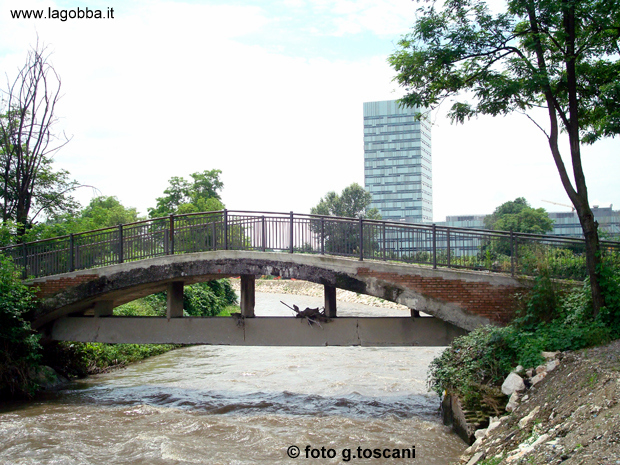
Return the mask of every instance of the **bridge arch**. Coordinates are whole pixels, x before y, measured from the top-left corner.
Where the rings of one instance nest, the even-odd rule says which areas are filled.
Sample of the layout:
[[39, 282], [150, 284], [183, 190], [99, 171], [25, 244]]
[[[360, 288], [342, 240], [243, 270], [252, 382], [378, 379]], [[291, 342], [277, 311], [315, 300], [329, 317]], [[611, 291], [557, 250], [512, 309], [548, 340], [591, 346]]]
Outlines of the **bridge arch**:
[[382, 298], [427, 313], [466, 330], [472, 330], [483, 324], [504, 324], [514, 315], [515, 295], [528, 287], [510, 276], [448, 269], [434, 269], [424, 266], [376, 261], [362, 261], [332, 256], [227, 250], [165, 256], [35, 279], [29, 283], [38, 287], [42, 303], [32, 320], [36, 329], [65, 316], [82, 313], [103, 302], [116, 306], [156, 292], [166, 290], [171, 282], [181, 282], [185, 285], [226, 277], [245, 275], [272, 275], [303, 280]]

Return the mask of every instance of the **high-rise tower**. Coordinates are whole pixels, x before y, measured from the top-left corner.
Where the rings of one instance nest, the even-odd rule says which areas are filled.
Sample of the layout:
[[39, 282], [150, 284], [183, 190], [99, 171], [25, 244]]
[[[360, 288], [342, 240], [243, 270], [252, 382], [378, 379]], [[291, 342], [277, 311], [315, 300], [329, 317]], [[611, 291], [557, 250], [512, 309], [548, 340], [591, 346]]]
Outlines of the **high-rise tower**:
[[378, 209], [383, 219], [387, 220], [416, 223], [433, 221], [432, 193], [431, 133], [429, 123], [423, 120], [418, 121], [416, 115], [420, 113], [420, 109], [401, 106], [394, 100], [390, 101], [365, 102], [363, 107], [364, 123], [364, 148], [365, 188], [372, 194], [373, 200], [371, 206]]

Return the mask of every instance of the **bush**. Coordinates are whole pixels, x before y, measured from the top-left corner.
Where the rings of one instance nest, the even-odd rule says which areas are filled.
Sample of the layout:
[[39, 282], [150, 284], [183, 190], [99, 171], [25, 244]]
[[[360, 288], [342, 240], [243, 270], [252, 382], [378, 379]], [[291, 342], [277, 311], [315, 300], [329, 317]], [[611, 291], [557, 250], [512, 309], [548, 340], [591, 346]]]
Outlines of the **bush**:
[[33, 394], [37, 386], [30, 378], [30, 374], [38, 365], [40, 354], [39, 335], [32, 330], [25, 316], [35, 308], [35, 299], [33, 290], [23, 285], [20, 278], [20, 274], [10, 260], [0, 254], [0, 396], [29, 396]]
[[69, 342], [56, 342], [47, 347], [44, 354], [44, 363], [50, 366], [60, 373], [67, 377], [76, 377], [80, 378], [89, 375], [108, 371], [115, 368], [120, 368], [148, 357], [164, 353], [180, 346], [168, 344], [116, 344]]

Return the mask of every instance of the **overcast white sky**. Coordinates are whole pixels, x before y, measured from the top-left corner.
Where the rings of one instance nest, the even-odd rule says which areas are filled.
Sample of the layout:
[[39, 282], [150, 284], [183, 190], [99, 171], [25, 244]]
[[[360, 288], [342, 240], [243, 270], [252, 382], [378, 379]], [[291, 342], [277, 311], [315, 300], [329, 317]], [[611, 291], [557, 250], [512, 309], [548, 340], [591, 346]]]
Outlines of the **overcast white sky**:
[[[163, 192], [171, 175], [187, 177], [193, 172], [214, 169], [223, 170], [223, 201], [229, 209], [308, 212], [330, 190], [339, 191], [355, 181], [363, 186], [363, 102], [400, 98], [403, 92], [392, 82], [394, 73], [385, 61], [401, 35], [407, 32], [415, 18], [416, 3], [409, 0], [140, 1], [136, 0], [50, 1], [0, 0], [0, 71], [12, 80], [37, 36], [53, 50], [52, 62], [62, 79], [64, 96], [58, 109], [62, 127], [74, 139], [54, 157], [58, 167], [67, 169], [78, 182], [95, 186], [104, 195], [114, 195], [143, 214]], [[541, 201], [569, 204], [542, 133], [524, 117], [481, 118], [461, 126], [451, 125], [441, 111], [434, 113], [432, 134], [434, 221], [441, 221], [448, 215], [491, 213], [497, 205], [522, 195], [534, 206], [554, 211], [570, 211]], [[591, 203], [619, 208], [620, 139], [602, 141], [583, 150]], [[11, 20], [10, 9], [21, 8], [114, 8], [114, 20]], [[86, 187], [76, 195], [85, 205], [95, 193]]]

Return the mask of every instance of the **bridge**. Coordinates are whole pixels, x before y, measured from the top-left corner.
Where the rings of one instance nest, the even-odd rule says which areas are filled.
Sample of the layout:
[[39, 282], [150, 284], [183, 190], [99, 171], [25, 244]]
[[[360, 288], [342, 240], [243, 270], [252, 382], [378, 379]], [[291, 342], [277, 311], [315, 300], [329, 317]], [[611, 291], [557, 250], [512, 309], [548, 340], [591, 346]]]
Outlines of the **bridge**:
[[[506, 324], [514, 315], [517, 296], [528, 291], [531, 281], [524, 277], [529, 271], [532, 250], [539, 254], [561, 248], [579, 256], [584, 242], [578, 239], [420, 225], [361, 219], [265, 212], [233, 212], [226, 210], [153, 219], [1, 249], [23, 268], [25, 282], [38, 287], [42, 305], [32, 317], [33, 327], [55, 340], [148, 343], [195, 343], [249, 345], [362, 345], [369, 346], [446, 345], [452, 338], [483, 324]], [[324, 285], [326, 323], [310, 325], [305, 319], [255, 316], [255, 276], [271, 275], [310, 281]], [[184, 285], [232, 276], [241, 276], [241, 318], [183, 318], [182, 303]], [[392, 318], [355, 318], [338, 315], [336, 305], [337, 287], [403, 304], [411, 309], [411, 316]], [[114, 307], [143, 296], [166, 290], [169, 299], [165, 318], [112, 316]], [[492, 258], [491, 251], [508, 250], [503, 262]], [[603, 243], [604, 247], [620, 249], [620, 243]], [[421, 311], [435, 318], [417, 317]]]

